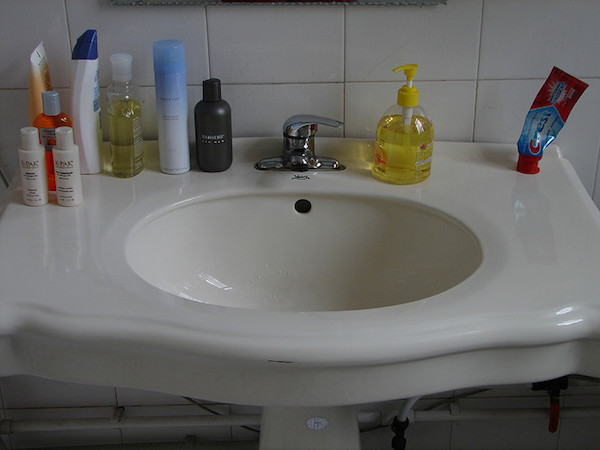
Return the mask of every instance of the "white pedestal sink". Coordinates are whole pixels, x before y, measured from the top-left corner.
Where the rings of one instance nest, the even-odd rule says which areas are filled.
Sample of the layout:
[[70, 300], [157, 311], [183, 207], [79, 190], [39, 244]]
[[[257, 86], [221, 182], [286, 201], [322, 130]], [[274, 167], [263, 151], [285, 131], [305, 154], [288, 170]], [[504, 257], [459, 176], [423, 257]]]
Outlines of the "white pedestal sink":
[[[222, 173], [191, 172], [173, 177], [158, 172], [155, 142], [147, 145], [148, 167], [132, 180], [102, 175], [83, 176], [84, 203], [68, 209], [52, 204], [34, 208], [23, 205], [19, 188], [0, 217], [0, 376], [26, 374], [82, 383], [139, 388], [223, 402], [265, 406], [266, 418], [284, 407], [291, 419], [313, 408], [344, 413], [353, 405], [483, 385], [525, 383], [555, 378], [571, 373], [600, 377], [600, 214], [557, 147], [548, 148], [536, 176], [516, 173], [516, 149], [513, 145], [436, 142], [431, 178], [415, 186], [392, 186], [377, 181], [369, 174], [370, 141], [320, 138], [318, 152], [338, 159], [347, 167], [343, 172], [257, 172], [253, 163], [280, 150], [280, 138], [235, 139], [233, 167]], [[310, 201], [310, 212], [295, 210], [297, 200]], [[296, 421], [304, 433], [305, 419]]]

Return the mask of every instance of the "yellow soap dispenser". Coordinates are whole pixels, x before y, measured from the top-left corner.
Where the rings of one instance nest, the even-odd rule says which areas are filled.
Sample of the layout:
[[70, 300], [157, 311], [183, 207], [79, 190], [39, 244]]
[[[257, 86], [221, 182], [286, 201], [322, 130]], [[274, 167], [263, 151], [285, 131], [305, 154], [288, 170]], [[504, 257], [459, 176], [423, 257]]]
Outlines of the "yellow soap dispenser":
[[412, 84], [419, 65], [413, 64], [396, 67], [393, 72], [403, 71], [407, 79], [406, 85], [399, 89], [397, 103], [387, 110], [379, 122], [377, 128], [372, 172], [375, 177], [385, 182], [395, 184], [411, 184], [423, 181], [430, 175], [433, 146], [434, 132], [433, 124], [424, 109], [419, 106], [419, 92]]

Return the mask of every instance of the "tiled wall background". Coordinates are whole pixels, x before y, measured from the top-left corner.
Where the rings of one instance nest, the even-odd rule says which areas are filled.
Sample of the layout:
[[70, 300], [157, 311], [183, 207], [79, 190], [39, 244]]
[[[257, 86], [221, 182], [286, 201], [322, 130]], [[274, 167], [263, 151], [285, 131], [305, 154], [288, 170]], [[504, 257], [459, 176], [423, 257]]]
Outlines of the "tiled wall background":
[[[223, 80], [223, 95], [233, 107], [234, 136], [279, 136], [284, 119], [299, 112], [329, 116], [346, 122], [342, 130], [320, 129], [323, 135], [373, 138], [379, 116], [394, 100], [402, 78], [391, 70], [399, 64], [419, 63], [418, 81], [422, 102], [434, 120], [437, 140], [497, 142], [516, 142], [529, 106], [554, 64], [591, 84], [576, 107], [557, 141], [575, 168], [586, 189], [600, 207], [600, 180], [598, 164], [600, 145], [600, 4], [597, 0], [448, 0], [447, 6], [424, 7], [264, 6], [219, 6], [137, 7], [111, 6], [109, 0], [1, 0], [0, 11], [0, 197], [15, 175], [19, 128], [27, 124], [27, 75], [29, 54], [40, 41], [44, 41], [54, 85], [60, 92], [64, 109], [68, 112], [70, 53], [77, 37], [90, 27], [99, 31], [100, 71], [101, 83], [104, 87], [110, 82], [109, 54], [125, 51], [134, 54], [134, 73], [141, 85], [145, 138], [156, 138], [151, 42], [158, 39], [178, 38], [186, 44], [189, 109], [201, 98], [201, 81], [212, 76]], [[493, 424], [440, 424], [417, 426], [410, 431], [420, 436], [422, 444], [412, 448], [595, 448], [600, 439], [596, 419], [587, 419], [548, 437], [544, 424], [519, 423], [515, 428]], [[81, 387], [22, 377], [0, 380], [0, 417], [35, 417], [39, 408], [82, 407], [146, 406], [158, 409], [182, 402], [158, 395], [134, 393], [112, 388]], [[8, 446], [52, 445], [51, 436], [26, 436], [7, 441]], [[366, 448], [388, 448], [389, 435], [379, 438], [377, 433], [364, 438]], [[94, 443], [134, 442], [128, 434], [100, 435]], [[525, 390], [498, 395], [528, 404], [530, 397]], [[507, 436], [524, 438], [516, 443]]]
[[[560, 394], [561, 416], [556, 433], [548, 433], [548, 418], [544, 416], [550, 407], [547, 392], [531, 390], [531, 385], [496, 386], [443, 392], [421, 398], [414, 406], [415, 414], [405, 435], [410, 450], [596, 450], [600, 441], [600, 381], [569, 376], [569, 388]], [[0, 378], [0, 419], [19, 421], [34, 420], [112, 418], [117, 410], [125, 418], [160, 417], [191, 417], [212, 415], [203, 406], [218, 414], [255, 415], [262, 411], [258, 407], [216, 404], [170, 395], [129, 389], [81, 385], [23, 376]], [[237, 426], [173, 426], [167, 427], [107, 428], [66, 431], [15, 432], [0, 439], [0, 449], [10, 449], [45, 448], [77, 446], [75, 450], [96, 448], [110, 450], [124, 448], [131, 450], [181, 450], [193, 448], [239, 450], [258, 450], [258, 426], [253, 425], [250, 430]], [[403, 400], [393, 400], [383, 403], [360, 405], [358, 410], [362, 450], [380, 450], [391, 449], [392, 432], [387, 424], [400, 410]], [[454, 420], [434, 421], [422, 420], [418, 413], [427, 411], [454, 412]], [[460, 414], [496, 413], [496, 419], [460, 420]], [[531, 416], [532, 409], [542, 416]], [[576, 407], [579, 418], [572, 415]]]
[[330, 116], [345, 122], [343, 130], [321, 130], [322, 134], [372, 138], [379, 116], [393, 102], [402, 77], [391, 70], [398, 65], [414, 62], [421, 66], [417, 77], [423, 104], [434, 120], [437, 140], [501, 142], [516, 142], [529, 106], [554, 64], [591, 84], [576, 107], [557, 141], [573, 164], [587, 191], [600, 206], [600, 184], [597, 180], [600, 137], [600, 34], [596, 31], [600, 18], [600, 1], [591, 0], [448, 0], [447, 6], [414, 7], [340, 6], [181, 6], [161, 7], [111, 6], [109, 0], [1, 0], [0, 15], [0, 170], [8, 182], [15, 176], [18, 129], [27, 123], [27, 75], [29, 54], [42, 39], [46, 46], [54, 85], [60, 91], [64, 109], [68, 112], [70, 53], [77, 37], [89, 27], [99, 31], [100, 74], [103, 87], [110, 82], [109, 54], [125, 51], [134, 54], [134, 72], [141, 85], [146, 139], [156, 138], [155, 111], [151, 44], [156, 39], [175, 38], [185, 41], [190, 110], [201, 97], [201, 82], [210, 76], [223, 80], [223, 94], [233, 107], [234, 136], [279, 136], [283, 121], [290, 115], [302, 112]]

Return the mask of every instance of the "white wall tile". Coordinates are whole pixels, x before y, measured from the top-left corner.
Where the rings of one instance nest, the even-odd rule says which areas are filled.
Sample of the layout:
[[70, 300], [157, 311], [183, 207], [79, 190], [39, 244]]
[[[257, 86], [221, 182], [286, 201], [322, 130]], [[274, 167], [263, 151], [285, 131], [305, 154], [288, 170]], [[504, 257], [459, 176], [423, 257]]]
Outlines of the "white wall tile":
[[570, 377], [568, 390], [564, 391], [566, 395], [566, 406], [575, 406], [569, 403], [570, 399], [575, 398], [579, 399], [583, 398], [587, 399], [592, 397], [593, 405], [600, 407], [600, 385], [595, 378], [581, 377]]
[[452, 0], [445, 6], [417, 7], [348, 7], [346, 14], [346, 81], [389, 81], [398, 79], [398, 74], [393, 74], [392, 69], [403, 64], [416, 63], [420, 65], [416, 80], [476, 79], [481, 15], [481, 0]]
[[519, 78], [545, 78], [554, 65], [578, 77], [596, 77], [600, 75], [600, 34], [597, 29], [600, 18], [600, 3], [596, 0], [527, 0], [486, 0], [483, 19], [481, 46], [480, 77], [486, 79]]
[[513, 450], [518, 449], [541, 450], [556, 449], [558, 438], [557, 433], [552, 434], [548, 432], [548, 419], [521, 419], [517, 420], [473, 421], [456, 422], [452, 424], [452, 450]]
[[508, 80], [488, 81], [484, 80], [478, 82], [478, 90], [476, 112], [475, 131], [474, 135], [475, 141], [484, 142], [493, 142], [516, 143], [519, 138], [524, 121], [531, 105], [538, 91], [543, 84], [543, 80]]
[[92, 386], [57, 381], [29, 376], [13, 376], [0, 379], [3, 395], [5, 408], [33, 408], [56, 407], [111, 406], [116, 406], [116, 399], [114, 388], [110, 387]]
[[51, 76], [54, 85], [58, 87], [65, 86], [68, 82], [68, 74], [61, 69], [70, 61], [70, 57], [66, 18], [63, 0], [1, 0], [0, 5], [0, 64], [0, 88], [28, 88], [29, 56], [40, 42], [44, 40], [44, 47], [47, 54]]
[[17, 174], [17, 163], [18, 157], [17, 150], [20, 143], [20, 128], [29, 125], [28, 108], [28, 94], [27, 90], [14, 90], [10, 89], [4, 90], [0, 89], [0, 137], [0, 167], [9, 184]]
[[[477, 101], [475, 131], [475, 141], [484, 142], [493, 142], [516, 143], [519, 138], [525, 118], [534, 99], [545, 80], [485, 80], [479, 82]], [[600, 80], [592, 79], [585, 79], [590, 85], [573, 109], [568, 120], [555, 141], [572, 164], [589, 194], [593, 193], [600, 142], [600, 128], [597, 121], [600, 116]]]
[[153, 56], [152, 45], [154, 41], [164, 39], [178, 39], [183, 41], [185, 46], [187, 84], [198, 85], [209, 76], [208, 51], [206, 36], [206, 23], [205, 8], [197, 6], [181, 6], [169, 8], [159, 7], [113, 6], [107, 1], [93, 1], [67, 0], [67, 9], [72, 47], [80, 35], [87, 29], [96, 29], [98, 33], [99, 66], [100, 82], [102, 86], [108, 85], [113, 77], [109, 56], [114, 53], [125, 52], [133, 55], [133, 73], [140, 85], [154, 85]]
[[189, 402], [182, 397], [169, 394], [126, 388], [116, 388], [117, 401], [119, 407], [146, 405], [189, 405]]
[[[116, 429], [106, 430], [82, 429], [84, 430], [72, 430], [24, 432], [9, 434], [12, 449], [48, 448], [52, 447], [81, 445], [89, 447], [91, 442], [95, 445], [115, 445], [121, 443], [121, 432]], [[112, 417], [113, 408], [105, 407], [97, 408], [80, 408], [20, 409], [7, 411], [8, 418], [14, 420], [74, 419], [95, 418], [100, 417], [108, 419]]]
[[[281, 136], [283, 123], [290, 116], [296, 114], [315, 114], [343, 121], [343, 85], [340, 83], [320, 84], [282, 84], [260, 85], [223, 85], [222, 90], [223, 98], [230, 103], [232, 110], [232, 123], [234, 136]], [[342, 136], [344, 130], [321, 126], [318, 132], [319, 136]]]
[[[472, 141], [475, 98], [475, 81], [447, 81], [445, 82], [419, 82], [414, 84], [420, 91], [420, 103], [430, 116], [434, 125], [435, 135], [435, 140], [466, 141]], [[351, 137], [374, 138], [378, 122], [385, 111], [397, 101], [397, 92], [403, 83], [399, 82], [391, 83], [346, 83], [346, 100], [345, 105], [346, 115], [345, 137]]]
[[[245, 427], [235, 426], [231, 427], [232, 439], [235, 441], [256, 441], [259, 437], [259, 432], [255, 431], [261, 428], [257, 426]], [[262, 414], [262, 407], [253, 406], [235, 405], [231, 405], [230, 410], [232, 415], [243, 414]]]
[[502, 392], [493, 388], [487, 396], [478, 396], [462, 398], [456, 402], [460, 410], [470, 411], [485, 410], [497, 410], [523, 408], [539, 408], [543, 409], [548, 407], [549, 401], [547, 392], [543, 391], [532, 391], [530, 384], [527, 387], [531, 394], [512, 396], [506, 392]]
[[[127, 428], [121, 431], [124, 444], [156, 442], [183, 442], [187, 435], [197, 436], [200, 440], [213, 441], [222, 440], [230, 440], [231, 434], [230, 426], [198, 426], [194, 427], [186, 426], [184, 427], [176, 426], [169, 427]], [[126, 417], [131, 418], [139, 417], [190, 416], [209, 416], [213, 414], [202, 409], [198, 406], [189, 404], [180, 406], [143, 406], [135, 408], [129, 408], [125, 410]], [[229, 414], [229, 407], [221, 408], [224, 414]], [[213, 410], [218, 410], [218, 404]]]
[[581, 418], [577, 419], [561, 418], [560, 420], [559, 437], [557, 450], [588, 450], [597, 448], [600, 441], [600, 430], [598, 418]]
[[[431, 450], [450, 450], [451, 432], [451, 424], [448, 422], [444, 423], [440, 422], [424, 422], [422, 423], [411, 423], [406, 431], [405, 436], [407, 443], [406, 449]], [[391, 441], [394, 435], [389, 426], [377, 430], [361, 433], [361, 450], [374, 450], [391, 449]]]
[[343, 22], [344, 6], [301, 6], [289, 5], [273, 7], [274, 6], [208, 6], [207, 12], [211, 74], [226, 83], [286, 83], [337, 82], [343, 80]]
[[[596, 168], [596, 176], [593, 194], [592, 193], [592, 197], [597, 207], [600, 209], [600, 157]], [[600, 153], [600, 148], [599, 151]]]
[[437, 422], [412, 423], [406, 431], [405, 436], [407, 440], [407, 448], [412, 448], [422, 450], [439, 450], [450, 449], [452, 428], [451, 423]]
[[3, 394], [3, 389], [2, 382], [3, 378], [0, 378], [0, 419], [5, 419], [6, 417], [5, 409], [6, 407], [4, 403]]

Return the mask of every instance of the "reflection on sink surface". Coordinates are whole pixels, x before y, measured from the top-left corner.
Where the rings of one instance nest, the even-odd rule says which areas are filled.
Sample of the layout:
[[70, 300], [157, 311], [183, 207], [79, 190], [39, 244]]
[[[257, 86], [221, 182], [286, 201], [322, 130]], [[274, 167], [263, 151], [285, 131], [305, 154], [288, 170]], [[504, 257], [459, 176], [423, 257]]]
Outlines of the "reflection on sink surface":
[[144, 221], [134, 228], [127, 241], [126, 252], [128, 263], [141, 278], [162, 290], [190, 300], [237, 308], [299, 311], [331, 311], [367, 309], [413, 302], [445, 291], [469, 277], [482, 264], [481, 246], [472, 232], [460, 222], [444, 213], [416, 203], [396, 198], [318, 194], [257, 194], [225, 197], [180, 205]]

